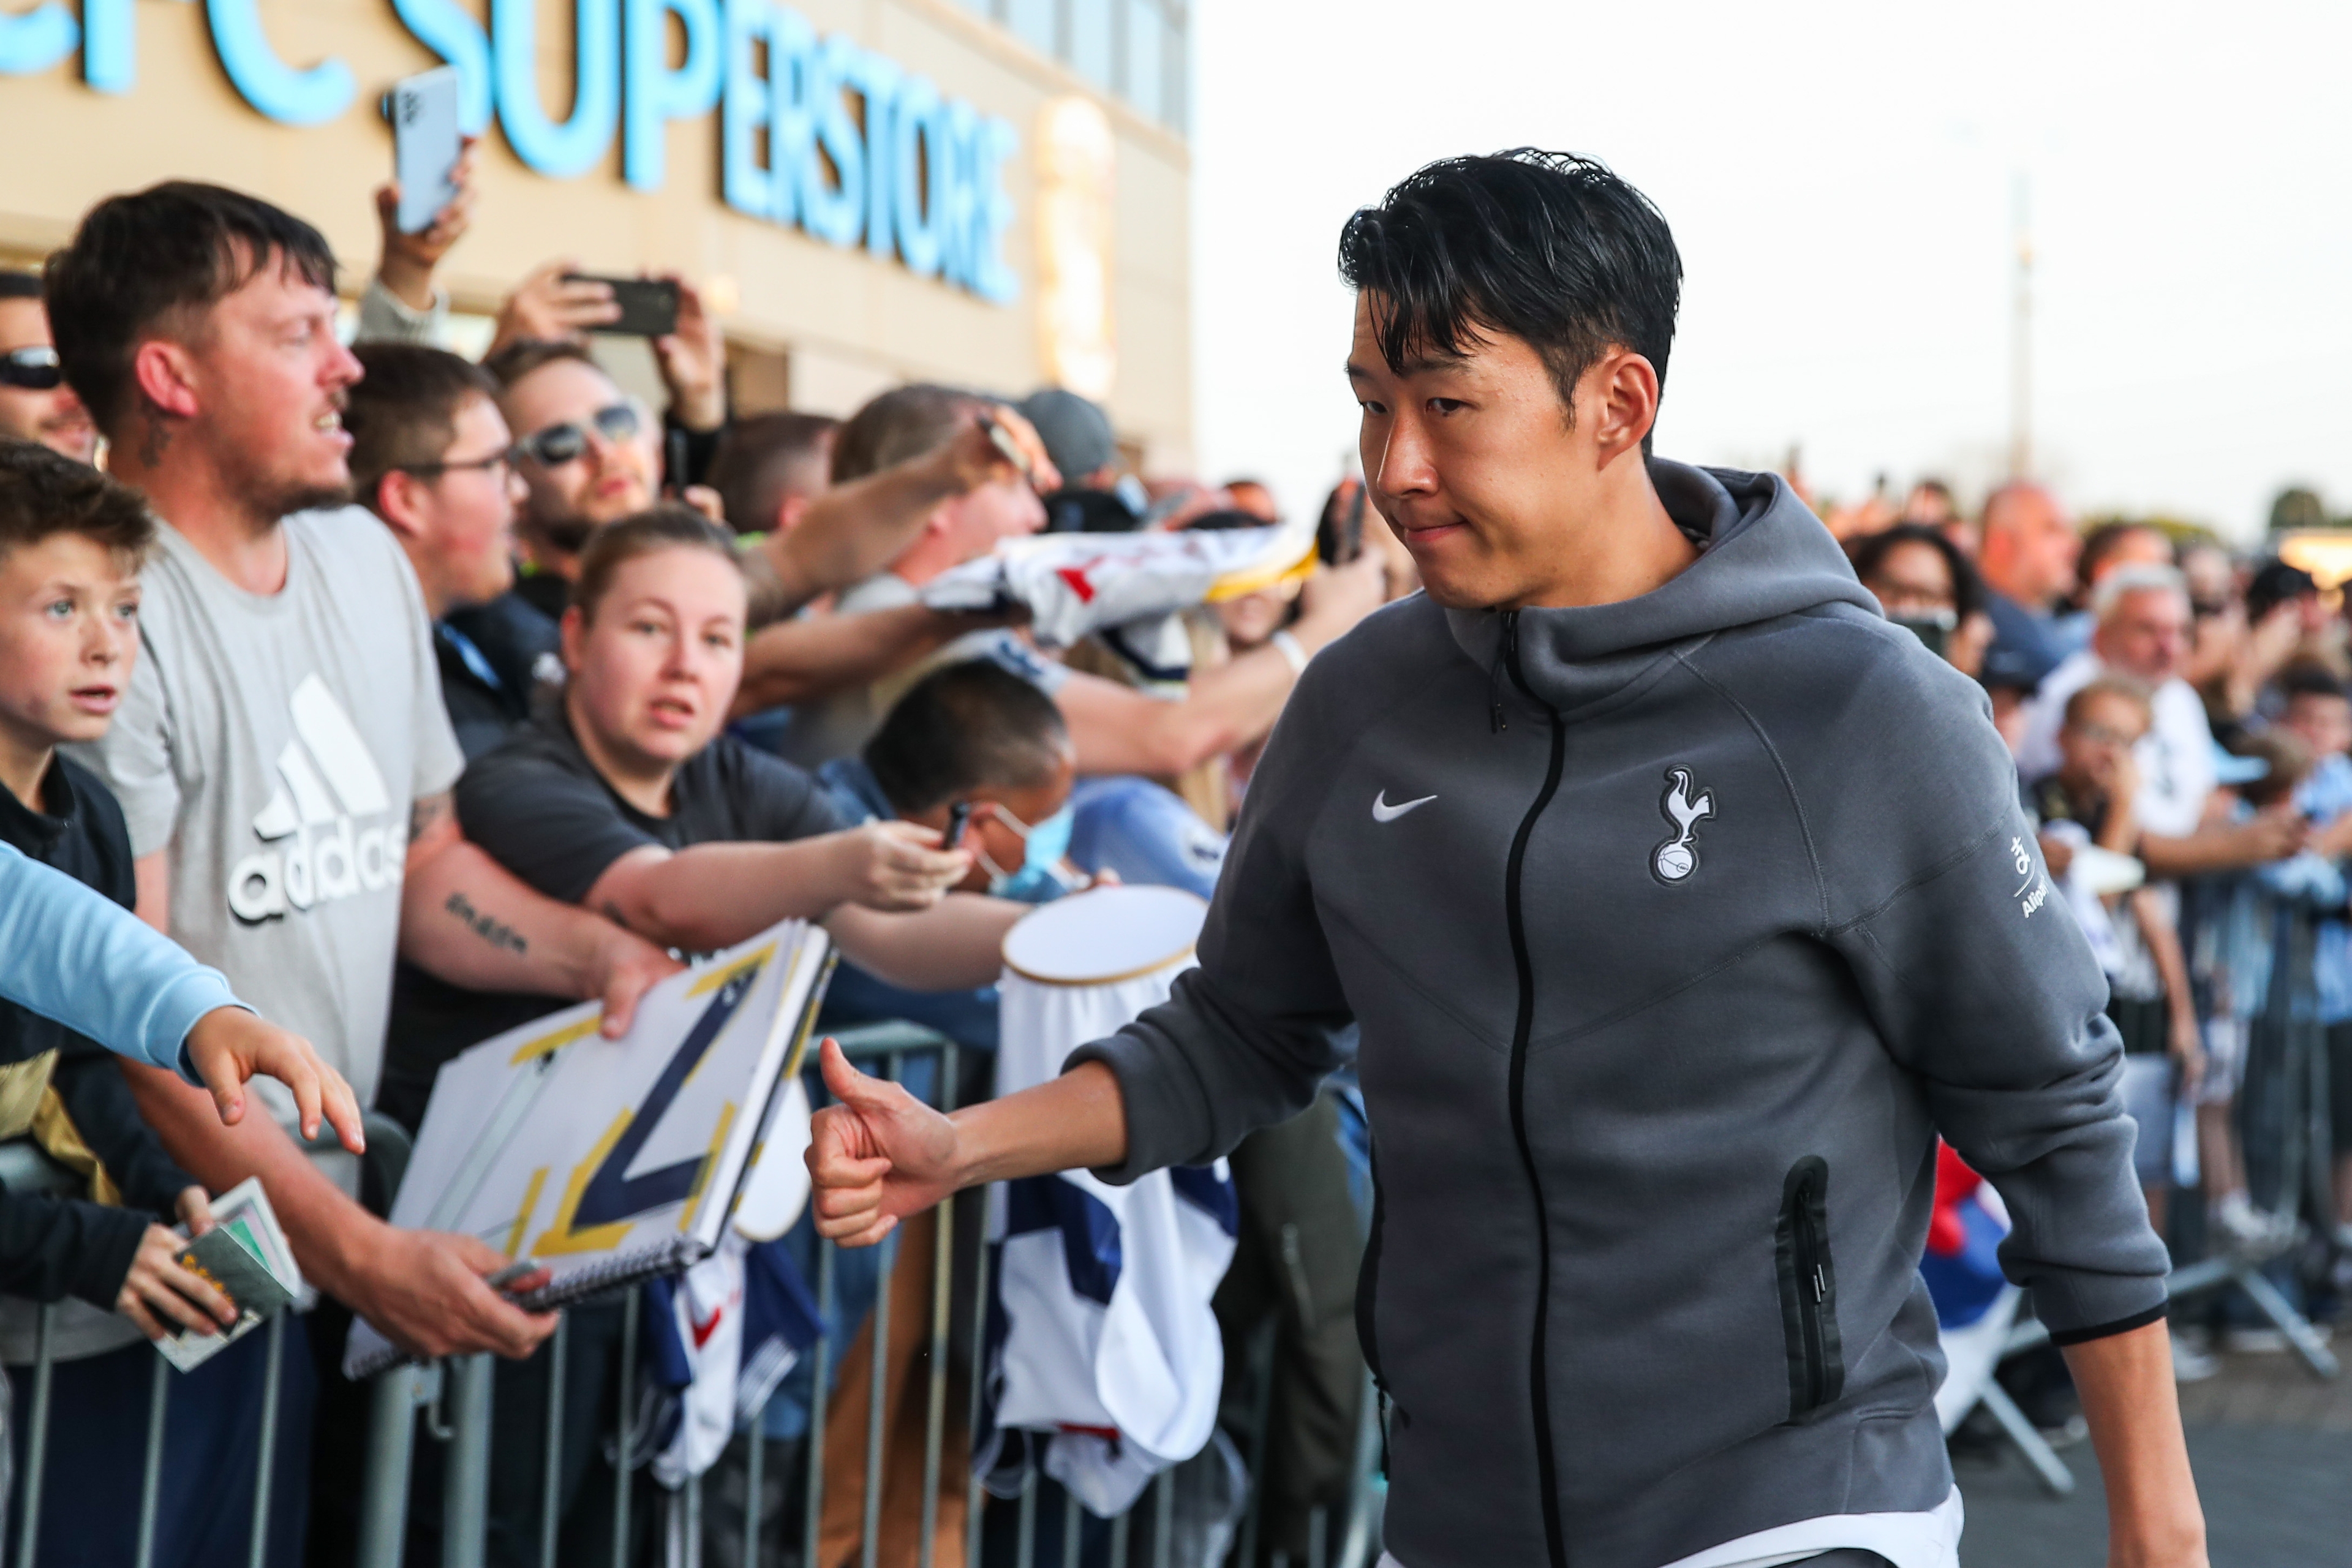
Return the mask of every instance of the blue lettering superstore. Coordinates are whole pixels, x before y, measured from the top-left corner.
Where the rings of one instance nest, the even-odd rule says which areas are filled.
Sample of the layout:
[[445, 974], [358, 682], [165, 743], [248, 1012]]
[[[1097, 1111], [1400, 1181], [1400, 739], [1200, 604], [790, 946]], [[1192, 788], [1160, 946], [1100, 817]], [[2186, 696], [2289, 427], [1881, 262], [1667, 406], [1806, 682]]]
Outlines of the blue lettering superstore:
[[[1013, 212], [1003, 173], [1018, 142], [1014, 129], [839, 34], [820, 37], [802, 15], [771, 0], [574, 0], [574, 89], [567, 119], [549, 115], [536, 79], [538, 0], [490, 0], [488, 29], [457, 0], [389, 0], [408, 31], [461, 73], [465, 124], [478, 133], [495, 118], [518, 158], [549, 178], [574, 178], [598, 166], [619, 134], [624, 179], [641, 191], [665, 183], [667, 125], [719, 114], [722, 198], [733, 208], [848, 248], [859, 247], [993, 303], [1011, 303], [1019, 286], [1002, 252]], [[331, 58], [299, 68], [281, 58], [266, 38], [255, 0], [205, 0], [209, 29], [226, 75], [255, 110], [290, 126], [321, 125], [352, 109], [359, 85], [349, 65]], [[83, 81], [100, 92], [128, 94], [136, 83], [134, 0], [81, 0], [79, 19], [63, 0], [47, 0], [26, 13], [0, 13], [0, 75], [44, 72], [79, 51]], [[669, 64], [669, 16], [677, 17], [687, 45], [677, 65]]]

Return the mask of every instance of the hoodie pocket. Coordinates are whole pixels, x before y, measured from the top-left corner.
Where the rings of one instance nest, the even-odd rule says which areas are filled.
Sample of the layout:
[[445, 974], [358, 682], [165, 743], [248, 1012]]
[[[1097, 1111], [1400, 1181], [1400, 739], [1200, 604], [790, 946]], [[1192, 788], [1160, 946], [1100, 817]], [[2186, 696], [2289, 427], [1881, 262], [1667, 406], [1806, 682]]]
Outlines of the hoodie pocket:
[[1383, 1230], [1383, 1203], [1375, 1149], [1370, 1160], [1372, 1195], [1371, 1216], [1360, 1267], [1355, 1302], [1356, 1327], [1363, 1358], [1379, 1391], [1385, 1395], [1388, 1391], [1381, 1365], [1376, 1330], [1376, 1302]]
[[1836, 1318], [1835, 1269], [1830, 1248], [1826, 1201], [1827, 1166], [1821, 1157], [1809, 1155], [1798, 1161], [1786, 1174], [1776, 1234], [1776, 1258], [1790, 1394], [1790, 1421], [1834, 1402], [1842, 1392], [1844, 1371]]

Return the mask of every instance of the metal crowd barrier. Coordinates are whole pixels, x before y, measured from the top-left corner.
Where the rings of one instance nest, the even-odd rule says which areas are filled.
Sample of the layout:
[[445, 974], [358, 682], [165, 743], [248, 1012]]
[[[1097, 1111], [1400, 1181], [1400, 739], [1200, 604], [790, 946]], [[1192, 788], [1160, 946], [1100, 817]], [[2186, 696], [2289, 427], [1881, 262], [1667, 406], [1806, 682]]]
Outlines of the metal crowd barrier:
[[[14, 1535], [0, 1543], [0, 1562], [7, 1568], [37, 1568], [39, 1528], [45, 1500], [54, 1364], [51, 1338], [58, 1308], [50, 1303], [37, 1312], [33, 1363], [12, 1373], [11, 1421], [22, 1419], [26, 1436], [22, 1471], [11, 1493], [18, 1504]], [[261, 1330], [267, 1347], [248, 1562], [255, 1568], [267, 1563], [278, 1435], [278, 1415], [283, 1367], [286, 1314], [281, 1311]], [[142, 1462], [135, 1568], [151, 1568], [154, 1559], [163, 1461], [173, 1369], [160, 1353], [152, 1358], [151, 1392]], [[51, 1159], [27, 1140], [0, 1143], [0, 1191], [85, 1197], [88, 1185], [81, 1176]], [[371, 1159], [389, 1186], [396, 1185], [410, 1147], [405, 1130], [372, 1110], [364, 1120]], [[307, 1146], [318, 1150], [338, 1147], [330, 1131]]]
[[[404, 1551], [415, 1436], [420, 1408], [431, 1439], [444, 1444], [441, 1561], [445, 1568], [478, 1568], [484, 1563], [488, 1516], [492, 1363], [482, 1354], [384, 1373], [376, 1382], [359, 1568], [397, 1568]], [[803, 1354], [812, 1363], [807, 1434], [797, 1482], [802, 1518], [797, 1550], [774, 1553], [798, 1568], [819, 1568], [825, 1518], [827, 1410], [835, 1368], [863, 1329], [871, 1346], [858, 1542], [845, 1558], [821, 1568], [882, 1568], [893, 1294], [902, 1240], [897, 1232], [881, 1242], [874, 1304], [865, 1323], [835, 1321], [837, 1247], [820, 1241], [812, 1289], [829, 1331]], [[932, 1229], [928, 1332], [919, 1370], [924, 1423], [920, 1516], [915, 1568], [936, 1568], [942, 1489], [960, 1484], [946, 1469], [953, 1300], [967, 1285], [971, 1309], [970, 1352], [961, 1390], [969, 1418], [981, 1410], [985, 1356], [988, 1252], [968, 1242], [982, 1229], [986, 1192], [974, 1189], [944, 1205]], [[1017, 1499], [991, 1499], [976, 1472], [964, 1477], [963, 1563], [978, 1568], [989, 1509], [1016, 1510], [1016, 1568], [1174, 1568], [1175, 1474], [1159, 1475], [1134, 1509], [1109, 1520], [1102, 1552], [1081, 1552], [1081, 1505], [1066, 1493], [1057, 1520], [1043, 1516], [1041, 1477], [1033, 1464]], [[870, 1072], [903, 1083], [918, 1061], [932, 1065], [933, 1104], [955, 1110], [959, 1051], [947, 1037], [913, 1024], [889, 1023], [835, 1034], [848, 1057]], [[1353, 1500], [1337, 1527], [1318, 1518], [1302, 1568], [1365, 1568], [1377, 1540], [1374, 1470], [1381, 1452], [1377, 1417], [1368, 1387]], [[613, 1493], [613, 1568], [634, 1568], [633, 1428], [639, 1291], [624, 1293], [618, 1416], [610, 1436], [617, 1481]], [[562, 1373], [565, 1328], [553, 1335], [537, 1561], [545, 1568], [558, 1564], [565, 1381]], [[783, 1522], [766, 1507], [766, 1409], [753, 1421], [745, 1450], [741, 1563], [761, 1568]], [[676, 1496], [687, 1568], [700, 1568], [705, 1542], [702, 1478], [688, 1477]], [[977, 1262], [968, 1272], [957, 1269], [958, 1235]], [[789, 1515], [795, 1500], [788, 1487], [781, 1512]]]

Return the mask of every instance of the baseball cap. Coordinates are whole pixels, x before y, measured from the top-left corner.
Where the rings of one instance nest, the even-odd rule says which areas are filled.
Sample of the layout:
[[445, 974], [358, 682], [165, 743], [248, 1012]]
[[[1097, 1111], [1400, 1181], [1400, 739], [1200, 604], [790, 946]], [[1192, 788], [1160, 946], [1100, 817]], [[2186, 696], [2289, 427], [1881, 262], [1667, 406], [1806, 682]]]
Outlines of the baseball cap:
[[1118, 450], [1114, 430], [1105, 411], [1097, 404], [1065, 388], [1050, 387], [1036, 391], [1015, 405], [1035, 428], [1066, 484], [1072, 484], [1117, 459]]

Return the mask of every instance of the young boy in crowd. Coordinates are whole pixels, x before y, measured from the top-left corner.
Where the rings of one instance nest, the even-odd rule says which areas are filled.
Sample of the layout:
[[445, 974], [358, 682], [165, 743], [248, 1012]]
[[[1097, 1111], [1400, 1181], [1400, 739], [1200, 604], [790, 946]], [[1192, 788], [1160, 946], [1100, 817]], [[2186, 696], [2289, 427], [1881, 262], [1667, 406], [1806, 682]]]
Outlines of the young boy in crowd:
[[[131, 1397], [143, 1402], [155, 1359], [139, 1341], [235, 1321], [235, 1310], [215, 1288], [175, 1261], [184, 1241], [159, 1219], [175, 1215], [198, 1233], [212, 1224], [205, 1189], [176, 1165], [138, 1114], [124, 1079], [106, 1052], [57, 1021], [0, 1003], [0, 1138], [26, 1137], [89, 1183], [89, 1200], [29, 1194], [0, 1195], [0, 1345], [12, 1363], [31, 1360], [38, 1303], [64, 1303], [52, 1319], [53, 1390], [48, 1425], [49, 1465], [74, 1479], [81, 1506], [43, 1510], [38, 1552], [46, 1563], [122, 1563], [135, 1553], [139, 1468], [124, 1462], [119, 1414]], [[136, 897], [131, 852], [121, 808], [101, 783], [55, 748], [102, 735], [126, 688], [138, 648], [139, 567], [154, 537], [141, 498], [88, 467], [29, 444], [0, 441], [0, 843], [82, 881], [128, 909]], [[205, 1504], [252, 1485], [252, 1446], [262, 1409], [259, 1383], [196, 1370], [170, 1405], [173, 1459], [163, 1476], [158, 1563], [242, 1561], [246, 1516]], [[21, 1424], [14, 1435], [19, 1457], [30, 1434]]]
[[[2320, 666], [2300, 666], [2286, 670], [2281, 680], [2284, 704], [2279, 725], [2303, 741], [2315, 760], [2297, 800], [2315, 827], [2314, 852], [2339, 860], [2352, 850], [2352, 698], [2334, 674]], [[2315, 977], [2327, 1043], [2336, 1205], [2335, 1243], [2339, 1252], [2352, 1258], [2352, 927], [2339, 911], [2320, 921], [2315, 951]]]

